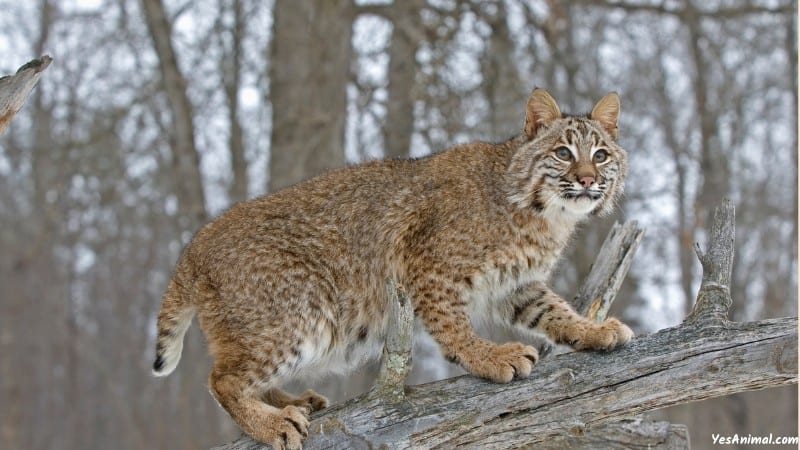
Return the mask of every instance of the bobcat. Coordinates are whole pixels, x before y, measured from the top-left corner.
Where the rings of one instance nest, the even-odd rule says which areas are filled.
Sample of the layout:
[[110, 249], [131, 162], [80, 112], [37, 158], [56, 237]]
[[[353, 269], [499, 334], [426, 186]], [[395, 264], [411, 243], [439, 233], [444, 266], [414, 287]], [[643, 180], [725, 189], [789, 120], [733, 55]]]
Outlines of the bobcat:
[[281, 385], [295, 376], [352, 369], [367, 358], [379, 355], [389, 322], [385, 280], [390, 277], [405, 289], [412, 301], [415, 314], [449, 359], [474, 375], [502, 383], [529, 376], [539, 356], [535, 348], [518, 342], [495, 344], [477, 336], [471, 323], [484, 320], [530, 334], [540, 333], [577, 349], [608, 350], [630, 341], [633, 334], [628, 327], [612, 317], [600, 325], [582, 317], [544, 283], [578, 222], [590, 216], [610, 212], [622, 190], [627, 170], [626, 151], [617, 143], [619, 99], [615, 93], [608, 94], [585, 116], [564, 115], [548, 92], [537, 88], [529, 97], [522, 133], [505, 142], [464, 144], [422, 159], [377, 161], [333, 171], [272, 194], [236, 205], [201, 229], [184, 250], [164, 295], [159, 318], [154, 374], [161, 377], [174, 371], [181, 354], [183, 336], [195, 314], [207, 338], [214, 363], [209, 382], [212, 393], [248, 436], [277, 448], [301, 449], [311, 412], [328, 406], [326, 398], [310, 390], [297, 397], [280, 390]]

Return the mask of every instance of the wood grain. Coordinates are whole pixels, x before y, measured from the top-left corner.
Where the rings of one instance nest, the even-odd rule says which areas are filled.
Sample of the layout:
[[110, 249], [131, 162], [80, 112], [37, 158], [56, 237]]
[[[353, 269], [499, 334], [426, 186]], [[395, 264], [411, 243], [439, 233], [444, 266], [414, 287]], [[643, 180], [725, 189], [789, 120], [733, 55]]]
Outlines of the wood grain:
[[25, 64], [19, 68], [17, 72], [13, 75], [0, 78], [0, 136], [4, 133], [14, 115], [21, 109], [29, 95], [38, 82], [40, 75], [52, 62], [52, 58], [48, 55], [44, 55]]

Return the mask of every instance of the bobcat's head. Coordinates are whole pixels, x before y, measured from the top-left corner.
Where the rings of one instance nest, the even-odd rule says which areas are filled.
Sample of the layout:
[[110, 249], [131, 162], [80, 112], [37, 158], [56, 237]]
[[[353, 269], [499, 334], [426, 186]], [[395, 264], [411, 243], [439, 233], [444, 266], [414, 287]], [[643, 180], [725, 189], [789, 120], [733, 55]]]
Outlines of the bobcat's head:
[[508, 170], [510, 184], [509, 199], [519, 207], [530, 208], [549, 216], [559, 216], [568, 215], [578, 219], [590, 214], [606, 214], [612, 211], [616, 200], [623, 190], [624, 179], [627, 173], [627, 153], [617, 142], [620, 105], [617, 94], [611, 93], [602, 98], [587, 116], [574, 116], [562, 114], [554, 99], [543, 89], [535, 89], [528, 101], [523, 133], [515, 142], [519, 143]]

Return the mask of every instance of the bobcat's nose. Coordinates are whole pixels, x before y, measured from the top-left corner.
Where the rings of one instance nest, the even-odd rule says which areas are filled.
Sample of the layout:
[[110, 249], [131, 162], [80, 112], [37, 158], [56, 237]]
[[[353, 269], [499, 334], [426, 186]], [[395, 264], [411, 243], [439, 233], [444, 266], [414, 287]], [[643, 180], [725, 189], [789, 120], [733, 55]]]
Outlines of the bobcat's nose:
[[595, 177], [591, 176], [582, 176], [584, 177], [580, 177], [579, 181], [583, 187], [588, 189], [595, 181]]

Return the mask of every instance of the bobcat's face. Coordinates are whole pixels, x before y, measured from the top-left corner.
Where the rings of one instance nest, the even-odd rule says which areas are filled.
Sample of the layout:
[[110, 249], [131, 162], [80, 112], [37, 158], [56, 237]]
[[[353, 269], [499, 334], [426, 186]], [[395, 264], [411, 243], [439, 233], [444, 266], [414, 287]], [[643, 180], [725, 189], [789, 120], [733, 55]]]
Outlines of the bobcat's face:
[[[579, 218], [589, 214], [604, 214], [612, 211], [616, 200], [622, 192], [627, 169], [627, 156], [625, 150], [616, 143], [616, 119], [619, 105], [615, 94], [611, 94], [599, 102], [591, 114], [583, 117], [571, 116], [563, 117], [551, 97], [545, 93], [545, 97], [535, 91], [529, 102], [526, 129], [530, 140], [520, 146], [509, 168], [509, 174], [513, 181], [510, 199], [519, 206], [532, 209], [550, 215], [561, 215], [565, 214]], [[530, 127], [528, 121], [532, 116], [540, 119]], [[615, 108], [611, 117], [607, 109]]]
[[622, 192], [623, 184], [627, 169], [626, 152], [605, 133], [596, 122], [589, 119], [568, 117], [553, 125], [553, 136], [549, 139], [543, 139], [540, 146], [536, 146], [535, 150], [539, 157], [537, 163], [533, 165], [531, 175], [540, 179], [532, 195], [537, 198], [540, 208], [547, 209], [555, 208], [579, 214], [610, 212], [618, 195]]

